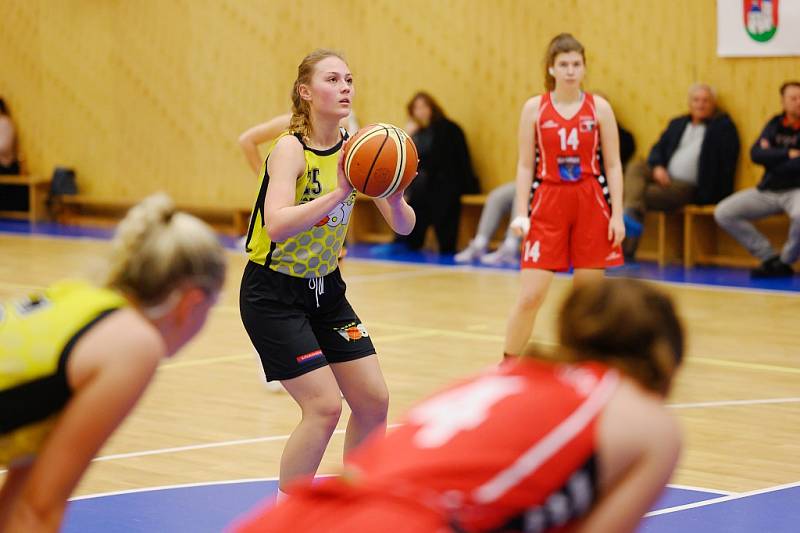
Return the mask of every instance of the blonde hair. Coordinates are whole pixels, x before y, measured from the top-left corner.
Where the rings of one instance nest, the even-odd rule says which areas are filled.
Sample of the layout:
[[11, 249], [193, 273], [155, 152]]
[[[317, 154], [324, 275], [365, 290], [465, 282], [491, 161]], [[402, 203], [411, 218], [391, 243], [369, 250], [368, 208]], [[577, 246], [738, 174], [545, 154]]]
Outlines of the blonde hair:
[[603, 362], [620, 370], [649, 390], [664, 394], [668, 391], [674, 374], [681, 363], [684, 351], [684, 331], [670, 298], [659, 290], [640, 281], [628, 279], [605, 279], [575, 287], [563, 304], [560, 312], [558, 329], [560, 343], [567, 359], [573, 361], [591, 360]]
[[106, 285], [131, 295], [143, 306], [151, 306], [160, 303], [177, 287], [186, 282], [196, 286], [210, 294], [220, 290], [224, 280], [226, 267], [224, 250], [211, 228], [194, 216], [177, 211], [171, 198], [160, 192], [145, 199], [131, 209], [119, 224], [113, 241], [110, 270], [106, 280]]
[[306, 100], [302, 99], [299, 92], [300, 85], [306, 85], [310, 84], [316, 65], [321, 61], [329, 57], [336, 57], [345, 62], [343, 55], [335, 51], [327, 49], [317, 49], [306, 55], [298, 66], [297, 75], [296, 79], [294, 83], [291, 96], [292, 100], [292, 113], [289, 130], [293, 133], [298, 133], [306, 139], [310, 136], [313, 128], [310, 115], [310, 103]]
[[554, 66], [555, 58], [562, 53], [576, 52], [581, 55], [585, 65], [586, 60], [584, 47], [575, 37], [568, 33], [561, 33], [551, 40], [546, 51], [544, 62], [545, 78], [545, 88], [549, 91], [555, 90], [555, 80], [554, 76], [550, 74], [550, 68]]

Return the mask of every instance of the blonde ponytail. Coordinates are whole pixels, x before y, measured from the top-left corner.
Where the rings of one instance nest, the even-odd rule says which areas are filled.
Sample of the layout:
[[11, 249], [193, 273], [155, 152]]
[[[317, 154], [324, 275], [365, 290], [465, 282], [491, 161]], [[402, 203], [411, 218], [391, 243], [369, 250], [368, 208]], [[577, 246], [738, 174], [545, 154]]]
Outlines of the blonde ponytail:
[[298, 66], [297, 76], [294, 82], [291, 95], [292, 101], [292, 113], [289, 130], [293, 133], [297, 133], [305, 138], [309, 138], [313, 129], [310, 113], [310, 102], [300, 97], [299, 89], [301, 85], [310, 85], [315, 66], [321, 61], [329, 57], [336, 57], [345, 61], [342, 55], [335, 51], [327, 49], [317, 49], [305, 56]]
[[131, 295], [143, 305], [148, 306], [158, 304], [183, 282], [189, 282], [210, 293], [219, 290], [224, 280], [226, 260], [223, 249], [213, 231], [196, 217], [177, 211], [173, 202], [166, 194], [160, 193], [147, 198], [132, 208], [118, 226], [113, 242], [110, 268], [106, 281], [106, 285]]

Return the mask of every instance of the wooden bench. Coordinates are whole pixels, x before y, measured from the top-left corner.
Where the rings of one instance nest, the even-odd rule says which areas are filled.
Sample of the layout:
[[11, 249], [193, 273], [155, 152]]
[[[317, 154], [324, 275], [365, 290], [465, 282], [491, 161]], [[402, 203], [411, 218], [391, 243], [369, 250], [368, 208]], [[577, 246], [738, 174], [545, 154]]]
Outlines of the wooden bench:
[[[637, 258], [657, 261], [660, 267], [670, 263], [679, 263], [688, 269], [698, 265], [709, 265], [739, 267], [753, 267], [759, 264], [758, 260], [749, 255], [745, 249], [716, 224], [714, 217], [715, 205], [698, 205], [690, 204], [680, 210], [672, 212], [653, 211], [646, 214], [645, 228]], [[756, 226], [763, 232], [778, 249], [785, 240], [788, 232], [788, 216], [776, 215], [755, 222]]]
[[50, 185], [49, 179], [33, 175], [0, 175], [0, 185], [10, 185], [26, 187], [28, 195], [28, 211], [18, 211], [12, 210], [4, 211], [0, 211], [0, 218], [28, 219], [31, 223], [44, 219], [46, 214], [46, 207], [45, 205]]
[[[125, 212], [140, 200], [134, 199], [104, 198], [84, 195], [66, 195], [58, 198], [57, 219], [60, 223], [92, 223], [105, 225], [115, 224], [124, 216]], [[180, 210], [194, 215], [204, 220], [219, 230], [232, 235], [241, 235], [246, 232], [250, 214], [250, 207], [240, 207], [218, 206], [179, 203], [175, 206]]]

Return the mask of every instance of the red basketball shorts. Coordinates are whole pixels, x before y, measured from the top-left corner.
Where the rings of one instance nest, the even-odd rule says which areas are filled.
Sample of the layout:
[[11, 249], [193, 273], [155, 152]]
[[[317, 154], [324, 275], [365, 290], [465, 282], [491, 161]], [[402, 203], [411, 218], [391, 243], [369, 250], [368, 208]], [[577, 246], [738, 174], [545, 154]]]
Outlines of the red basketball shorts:
[[523, 244], [521, 265], [523, 269], [528, 268], [557, 271], [566, 271], [570, 267], [600, 269], [624, 264], [621, 247], [614, 248], [608, 237], [608, 228], [611, 212], [600, 185], [595, 178], [584, 178], [577, 182], [556, 183], [545, 181], [537, 188], [532, 201], [530, 230]]

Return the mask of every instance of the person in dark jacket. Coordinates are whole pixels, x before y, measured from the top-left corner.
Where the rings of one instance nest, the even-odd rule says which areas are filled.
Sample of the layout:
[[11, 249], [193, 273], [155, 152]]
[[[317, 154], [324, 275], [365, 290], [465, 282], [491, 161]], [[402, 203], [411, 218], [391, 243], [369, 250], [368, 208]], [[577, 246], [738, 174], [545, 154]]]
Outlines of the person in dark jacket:
[[414, 230], [406, 237], [401, 239], [411, 251], [423, 247], [426, 231], [430, 225], [434, 227], [440, 253], [455, 253], [461, 205], [460, 200], [461, 195], [479, 192], [478, 180], [471, 163], [469, 152], [463, 131], [456, 123], [446, 117], [442, 109], [430, 94], [419, 91], [408, 103], [410, 122], [408, 128], [418, 149], [420, 161], [417, 176], [407, 191], [407, 200], [418, 216]]
[[732, 193], [740, 145], [737, 130], [730, 116], [717, 110], [715, 90], [707, 84], [693, 84], [689, 91], [689, 114], [680, 116], [672, 120], [651, 150], [646, 163], [642, 162], [631, 164], [625, 176], [624, 194], [625, 218], [627, 239], [623, 246], [626, 260], [632, 260], [643, 228], [644, 213], [648, 210], [674, 211], [690, 203], [705, 205], [717, 203]]
[[[17, 137], [14, 124], [4, 99], [0, 96], [0, 175], [17, 175], [21, 173], [21, 169], [17, 149]], [[28, 209], [28, 194], [25, 186], [15, 185], [0, 185], [0, 210], [24, 211]]]
[[[784, 112], [771, 118], [752, 147], [750, 153], [752, 161], [765, 167], [765, 172], [757, 187], [742, 190], [723, 200], [715, 210], [715, 219], [719, 225], [762, 262], [761, 266], [751, 271], [751, 275], [756, 278], [793, 276], [794, 272], [791, 265], [800, 258], [800, 81], [791, 81], [783, 84], [780, 90]], [[782, 212], [787, 213], [791, 220], [788, 238], [780, 254], [775, 251], [768, 239], [755, 228], [751, 221]]]

